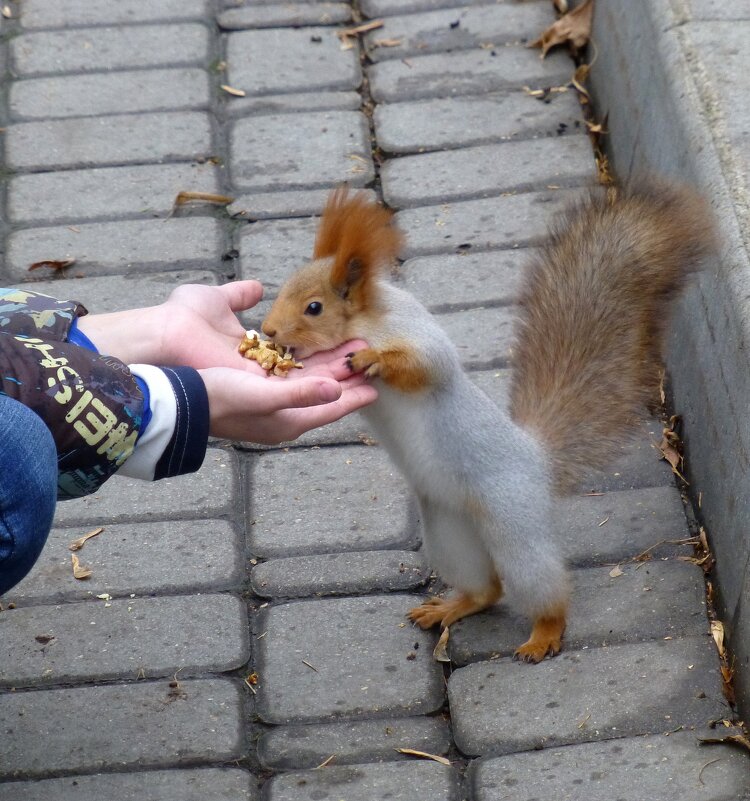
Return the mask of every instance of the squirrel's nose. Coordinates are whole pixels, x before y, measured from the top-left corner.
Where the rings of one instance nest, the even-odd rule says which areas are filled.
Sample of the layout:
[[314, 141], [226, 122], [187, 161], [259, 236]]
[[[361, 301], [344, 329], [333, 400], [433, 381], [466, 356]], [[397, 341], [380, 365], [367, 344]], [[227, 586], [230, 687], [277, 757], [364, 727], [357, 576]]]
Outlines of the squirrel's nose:
[[264, 321], [261, 327], [262, 332], [271, 339], [275, 338], [276, 333], [276, 329], [269, 325], [267, 321]]

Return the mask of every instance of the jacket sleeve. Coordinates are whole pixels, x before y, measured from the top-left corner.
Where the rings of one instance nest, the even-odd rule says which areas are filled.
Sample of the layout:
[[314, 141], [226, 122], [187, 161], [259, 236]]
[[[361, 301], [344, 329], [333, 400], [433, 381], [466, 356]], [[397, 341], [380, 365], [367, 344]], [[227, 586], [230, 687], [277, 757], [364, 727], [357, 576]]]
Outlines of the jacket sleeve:
[[5, 333], [0, 328], [0, 391], [27, 406], [40, 416], [53, 434], [58, 454], [58, 496], [60, 500], [92, 493], [116, 471], [133, 452], [143, 420], [144, 398], [128, 367], [115, 360], [69, 343]]
[[[99, 353], [76, 332], [74, 321], [87, 312], [82, 305], [19, 289], [0, 289], [0, 391], [35, 411], [51, 430], [58, 451], [58, 498], [63, 500], [95, 492], [133, 453], [146, 426], [151, 426], [150, 435], [143, 438], [142, 449], [149, 457], [133, 461], [139, 465], [138, 477], [156, 479], [198, 470], [203, 460], [208, 438], [208, 401], [201, 378], [192, 368], [150, 368], [165, 375], [163, 394], [168, 397], [159, 407], [173, 410], [151, 424], [148, 382], [136, 378], [128, 366], [114, 358]], [[155, 437], [161, 444], [155, 449]]]

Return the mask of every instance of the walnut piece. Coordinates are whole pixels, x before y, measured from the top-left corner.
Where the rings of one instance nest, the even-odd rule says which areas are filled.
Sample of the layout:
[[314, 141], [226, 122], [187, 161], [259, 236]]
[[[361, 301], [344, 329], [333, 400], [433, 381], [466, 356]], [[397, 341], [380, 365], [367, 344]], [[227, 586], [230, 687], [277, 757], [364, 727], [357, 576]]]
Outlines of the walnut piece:
[[260, 335], [255, 330], [248, 330], [238, 348], [239, 352], [246, 358], [254, 360], [265, 370], [270, 374], [278, 376], [286, 376], [292, 368], [302, 368], [303, 364], [295, 361], [291, 352], [276, 344], [271, 341], [260, 339]]

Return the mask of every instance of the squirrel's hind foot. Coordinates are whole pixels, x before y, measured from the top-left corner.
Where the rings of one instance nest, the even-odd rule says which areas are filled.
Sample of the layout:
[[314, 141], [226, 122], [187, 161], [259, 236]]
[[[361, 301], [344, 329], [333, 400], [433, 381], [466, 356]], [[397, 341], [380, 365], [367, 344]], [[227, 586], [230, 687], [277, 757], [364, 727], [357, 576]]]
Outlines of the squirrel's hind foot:
[[479, 593], [467, 593], [461, 592], [448, 598], [432, 597], [428, 599], [419, 606], [410, 610], [406, 616], [422, 628], [426, 629], [439, 624], [443, 629], [460, 619], [483, 610], [494, 604], [502, 596], [502, 587], [498, 579], [489, 590]]
[[553, 615], [541, 616], [535, 620], [529, 639], [514, 652], [514, 659], [530, 663], [537, 663], [543, 660], [547, 655], [552, 656], [559, 654], [562, 648], [562, 638], [566, 625], [566, 617], [564, 613]]

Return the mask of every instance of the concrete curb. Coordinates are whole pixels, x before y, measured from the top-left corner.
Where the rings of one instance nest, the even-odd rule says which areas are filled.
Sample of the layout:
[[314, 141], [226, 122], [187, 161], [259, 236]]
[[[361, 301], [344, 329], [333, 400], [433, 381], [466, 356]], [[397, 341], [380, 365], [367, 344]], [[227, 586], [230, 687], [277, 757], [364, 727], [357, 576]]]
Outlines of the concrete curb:
[[746, 711], [750, 702], [750, 678], [745, 668], [750, 660], [750, 576], [748, 572], [750, 541], [744, 530], [750, 496], [750, 474], [747, 470], [750, 436], [742, 412], [750, 395], [750, 368], [746, 346], [750, 335], [750, 316], [746, 308], [750, 292], [750, 263], [746, 246], [748, 195], [741, 156], [730, 138], [724, 104], [713, 76], [702, 61], [707, 50], [694, 42], [694, 32], [706, 25], [704, 12], [691, 12], [683, 0], [597, 0], [593, 36], [598, 56], [591, 75], [598, 114], [608, 114], [610, 156], [620, 180], [654, 172], [694, 184], [710, 198], [718, 220], [722, 242], [719, 263], [709, 266], [676, 313], [668, 363], [676, 412], [683, 417], [692, 496], [701, 500], [699, 513], [707, 527], [716, 559], [722, 618], [727, 622], [736, 659], [738, 698]]

